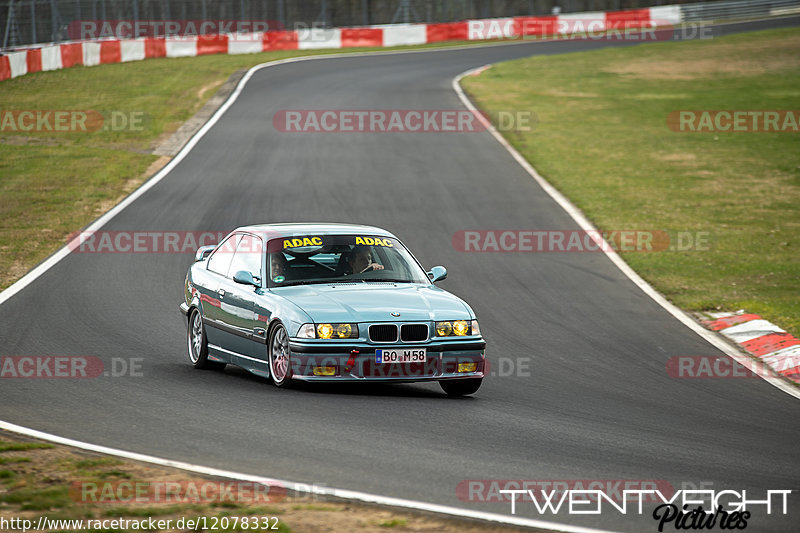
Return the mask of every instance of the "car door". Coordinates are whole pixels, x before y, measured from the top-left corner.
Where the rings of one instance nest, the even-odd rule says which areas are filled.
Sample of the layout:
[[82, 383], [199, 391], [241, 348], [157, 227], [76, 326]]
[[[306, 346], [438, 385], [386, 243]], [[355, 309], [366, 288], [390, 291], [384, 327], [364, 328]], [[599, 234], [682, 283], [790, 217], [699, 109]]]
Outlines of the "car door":
[[[241, 236], [228, 271], [228, 275], [221, 286], [225, 293], [221, 297], [222, 322], [232, 335], [230, 350], [234, 351], [241, 356], [263, 360], [263, 352], [265, 348], [263, 337], [263, 327], [258, 328], [258, 321], [254, 310], [256, 298], [263, 284], [262, 265], [264, 253], [263, 248], [263, 242], [259, 236], [245, 233]], [[245, 271], [250, 273], [259, 286], [236, 283], [233, 278], [238, 271]]]
[[205, 321], [208, 344], [224, 348], [230, 344], [230, 333], [224, 329], [224, 313], [222, 307], [227, 285], [226, 281], [235, 250], [241, 235], [233, 234], [220, 244], [209, 257], [206, 267], [208, 274], [207, 282], [202, 287], [198, 287], [203, 314]]

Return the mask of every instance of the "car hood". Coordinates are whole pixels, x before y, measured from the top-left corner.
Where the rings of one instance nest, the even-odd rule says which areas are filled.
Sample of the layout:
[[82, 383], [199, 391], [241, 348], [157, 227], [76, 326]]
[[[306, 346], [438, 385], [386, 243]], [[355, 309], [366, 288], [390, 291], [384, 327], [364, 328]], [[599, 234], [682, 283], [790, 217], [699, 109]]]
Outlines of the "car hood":
[[[467, 320], [472, 318], [470, 311], [461, 299], [432, 285], [373, 283], [362, 284], [316, 285], [294, 286], [274, 289], [274, 293], [287, 299], [299, 307], [312, 318], [315, 323], [326, 322], [369, 322], [400, 321]], [[390, 314], [399, 312], [399, 317]]]

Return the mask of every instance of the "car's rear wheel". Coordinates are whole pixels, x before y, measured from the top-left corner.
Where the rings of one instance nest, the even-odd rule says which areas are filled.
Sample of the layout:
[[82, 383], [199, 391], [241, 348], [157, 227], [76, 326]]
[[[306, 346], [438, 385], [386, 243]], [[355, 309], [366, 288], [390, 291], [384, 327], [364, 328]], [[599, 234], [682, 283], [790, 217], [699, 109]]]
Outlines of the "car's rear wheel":
[[462, 396], [475, 393], [481, 386], [483, 378], [467, 378], [469, 379], [445, 380], [439, 382], [445, 393], [450, 396]]
[[273, 383], [277, 386], [283, 388], [288, 388], [292, 386], [292, 371], [288, 339], [285, 328], [279, 324], [271, 330], [269, 345], [269, 355], [270, 373]]
[[208, 345], [200, 311], [196, 308], [192, 310], [188, 323], [187, 340], [189, 357], [194, 367], [198, 369], [215, 369], [220, 370], [225, 367], [225, 363], [210, 361], [208, 358]]

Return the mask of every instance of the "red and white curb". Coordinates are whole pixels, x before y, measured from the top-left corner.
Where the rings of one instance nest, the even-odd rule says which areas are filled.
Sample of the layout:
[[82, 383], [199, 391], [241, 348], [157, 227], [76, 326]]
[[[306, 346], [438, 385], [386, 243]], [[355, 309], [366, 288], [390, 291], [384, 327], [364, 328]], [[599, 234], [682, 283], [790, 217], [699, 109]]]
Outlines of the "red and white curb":
[[118, 63], [163, 57], [190, 57], [212, 54], [242, 54], [281, 50], [339, 49], [357, 47], [389, 47], [426, 44], [447, 41], [474, 41], [499, 39], [548, 37], [556, 35], [598, 34], [605, 31], [675, 26], [683, 21], [680, 6], [659, 6], [650, 8], [605, 12], [601, 11], [548, 16], [468, 20], [449, 23], [419, 24], [401, 24], [343, 28], [259, 32], [167, 37], [147, 37], [132, 39], [106, 39], [31, 46], [17, 51], [0, 51], [0, 81], [35, 72], [55, 70], [78, 65], [89, 66]]
[[705, 313], [709, 318], [702, 320], [703, 324], [734, 342], [747, 352], [756, 357], [778, 374], [796, 383], [800, 383], [800, 340], [776, 325], [762, 318], [758, 315], [745, 312], [741, 310], [735, 313]]

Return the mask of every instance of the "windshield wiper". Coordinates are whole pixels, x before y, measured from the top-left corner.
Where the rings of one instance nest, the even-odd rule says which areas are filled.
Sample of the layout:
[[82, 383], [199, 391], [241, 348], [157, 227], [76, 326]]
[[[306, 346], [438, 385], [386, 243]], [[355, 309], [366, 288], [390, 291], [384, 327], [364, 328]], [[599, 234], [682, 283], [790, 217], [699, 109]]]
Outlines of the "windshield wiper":
[[351, 283], [364, 282], [365, 280], [358, 278], [336, 278], [338, 279], [298, 280], [288, 281], [275, 286], [274, 288], [280, 287], [301, 285], [324, 284], [336, 284]]
[[271, 287], [274, 288], [278, 288], [283, 287], [301, 285], [306, 283], [303, 281], [287, 281], [289, 282], [276, 283], [276, 284]]

